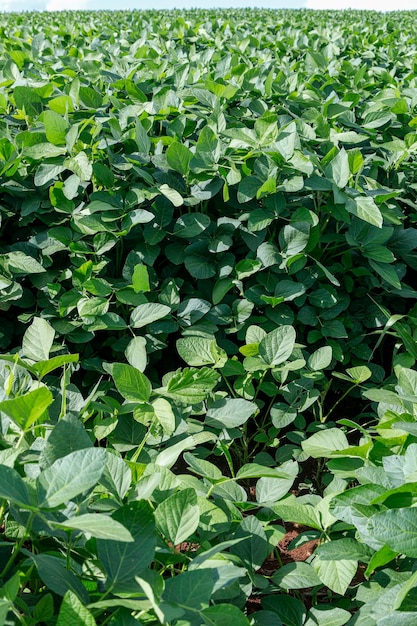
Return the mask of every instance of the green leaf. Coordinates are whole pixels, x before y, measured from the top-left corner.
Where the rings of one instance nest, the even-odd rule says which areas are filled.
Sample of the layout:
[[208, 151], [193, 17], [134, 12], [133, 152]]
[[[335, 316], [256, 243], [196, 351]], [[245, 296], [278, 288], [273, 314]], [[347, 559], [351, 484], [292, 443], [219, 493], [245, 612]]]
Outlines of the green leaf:
[[303, 626], [305, 618], [306, 612], [303, 602], [289, 595], [276, 594], [267, 596], [262, 600], [262, 608], [276, 613], [285, 626]]
[[204, 367], [200, 369], [185, 368], [176, 372], [169, 381], [167, 387], [166, 394], [179, 402], [186, 404], [196, 404], [204, 400], [216, 385], [218, 381], [219, 377], [218, 373], [213, 369]]
[[78, 495], [90, 490], [98, 483], [106, 465], [106, 451], [101, 448], [90, 448], [88, 449], [78, 450], [58, 459], [48, 468], [41, 472], [37, 479], [37, 487], [40, 507], [47, 508], [54, 508], [69, 501]]
[[212, 575], [203, 570], [195, 570], [193, 571], [187, 571], [178, 576], [167, 579], [164, 592], [163, 591], [162, 600], [179, 606], [186, 611], [191, 609], [194, 617], [195, 612], [207, 607], [209, 604], [214, 584]]
[[220, 603], [203, 610], [200, 614], [206, 626], [229, 626], [233, 623], [233, 626], [249, 626], [250, 623], [247, 617], [245, 617], [239, 608], [232, 604], [226, 604]]
[[45, 376], [52, 371], [65, 365], [70, 363], [74, 363], [78, 362], [79, 358], [79, 354], [67, 354], [63, 355], [57, 356], [44, 361], [44, 360], [39, 361], [31, 365], [31, 370], [41, 379]]
[[146, 369], [147, 362], [146, 339], [143, 337], [134, 337], [129, 343], [125, 351], [125, 355], [128, 362], [131, 366], [142, 372]]
[[157, 526], [161, 533], [172, 542], [173, 545], [177, 545], [186, 540], [194, 533], [198, 526], [200, 517], [200, 513], [195, 490], [191, 488], [187, 488], [174, 494], [159, 505], [155, 512], [155, 518]]
[[166, 184], [162, 184], [159, 188], [159, 191], [175, 206], [173, 207], [178, 207], [183, 206], [184, 202], [183, 198], [180, 193]]
[[414, 508], [396, 508], [378, 513], [372, 516], [368, 521], [367, 528], [371, 535], [386, 545], [392, 550], [413, 558], [417, 558], [417, 517]]
[[349, 443], [343, 431], [337, 428], [328, 428], [316, 433], [306, 440], [302, 441], [301, 445], [304, 452], [314, 458], [319, 458], [323, 457], [332, 458], [332, 452], [343, 450], [349, 447]]
[[139, 305], [133, 309], [130, 318], [130, 323], [133, 328], [140, 328], [155, 321], [165, 317], [172, 311], [169, 306], [157, 303], [145, 303]]
[[55, 112], [51, 110], [46, 110], [43, 114], [42, 118], [44, 123], [46, 136], [48, 141], [55, 145], [65, 144], [66, 140], [66, 135], [68, 127], [68, 123], [62, 116]]
[[178, 237], [186, 239], [192, 239], [196, 237], [206, 230], [210, 224], [211, 221], [208, 215], [196, 212], [182, 215], [175, 223], [174, 228], [174, 234]]
[[27, 115], [31, 117], [35, 117], [39, 115], [42, 111], [42, 101], [40, 96], [35, 92], [33, 88], [28, 87], [24, 86], [18, 86], [13, 89], [13, 94], [17, 108], [25, 111]]
[[215, 428], [235, 428], [240, 426], [246, 422], [259, 410], [255, 403], [242, 399], [232, 399], [226, 398], [218, 400], [211, 404], [207, 412], [205, 422], [209, 426]]
[[315, 571], [311, 565], [303, 562], [296, 562], [294, 563], [289, 563], [279, 568], [277, 572], [272, 577], [273, 582], [281, 588], [286, 590], [297, 589], [304, 589], [317, 586], [322, 584]]
[[291, 355], [293, 351], [295, 343], [296, 335], [295, 329], [292, 326], [284, 325], [277, 328], [265, 336], [259, 344], [259, 353], [265, 362], [271, 366], [276, 366], [286, 361]]
[[93, 443], [86, 431], [81, 421], [77, 418], [66, 416], [55, 425], [44, 445], [40, 454], [39, 461], [42, 468], [50, 466], [58, 459], [64, 457], [74, 451], [93, 447]]
[[151, 395], [152, 389], [151, 384], [147, 377], [144, 374], [134, 367], [130, 365], [119, 363], [115, 363], [112, 367], [112, 376], [118, 391], [125, 399], [134, 402], [147, 402]]
[[307, 363], [309, 368], [315, 371], [319, 371], [328, 367], [332, 360], [332, 350], [331, 346], [325, 346], [320, 348], [310, 355]]
[[189, 165], [191, 160], [193, 156], [192, 152], [184, 145], [178, 142], [173, 142], [175, 143], [170, 144], [166, 153], [167, 160], [170, 167], [184, 176], [189, 172]]
[[146, 155], [148, 155], [152, 144], [149, 138], [145, 129], [141, 123], [139, 119], [137, 119], [135, 129], [135, 139], [139, 153]]
[[53, 400], [52, 394], [47, 387], [42, 386], [18, 397], [0, 402], [0, 410], [7, 415], [25, 432], [34, 424], [43, 418], [46, 410], [52, 404]]
[[35, 259], [31, 256], [27, 255], [22, 252], [18, 251], [13, 251], [4, 256], [6, 257], [9, 267], [13, 274], [35, 274], [42, 273], [46, 271], [44, 267]]
[[395, 270], [390, 264], [386, 263], [381, 263], [371, 259], [369, 259], [369, 263], [374, 270], [388, 283], [397, 289], [401, 289], [402, 287], [401, 283]]
[[133, 542], [134, 540], [129, 530], [117, 521], [106, 515], [97, 513], [87, 514], [89, 513], [70, 518], [64, 522], [60, 522], [59, 527], [85, 532], [96, 538], [104, 540], [113, 540], [123, 542]]
[[322, 583], [334, 592], [343, 596], [344, 595], [357, 571], [357, 561], [351, 560], [322, 560], [318, 556], [314, 558], [313, 567]]
[[372, 554], [373, 551], [369, 549], [366, 545], [352, 538], [345, 537], [345, 538], [332, 540], [318, 546], [315, 551], [315, 555], [319, 556], [321, 560], [336, 560], [341, 559], [359, 561], [367, 561]]
[[383, 217], [378, 207], [374, 201], [370, 196], [359, 196], [355, 198], [349, 198], [346, 203], [346, 209], [355, 216], [364, 221], [377, 227], [382, 228], [383, 222]]
[[350, 175], [349, 161], [347, 152], [342, 148], [335, 157], [330, 163], [327, 167], [325, 171], [326, 177], [331, 179], [335, 183], [337, 187], [341, 189], [345, 188], [348, 182]]
[[312, 607], [309, 611], [304, 626], [344, 626], [348, 622], [352, 615], [346, 610], [338, 607], [334, 607], [323, 605]]
[[72, 591], [81, 601], [84, 605], [89, 603], [89, 597], [87, 592], [80, 580], [67, 568], [65, 559], [46, 554], [40, 554], [36, 555], [25, 550], [24, 553], [34, 561], [40, 578], [47, 587], [53, 592], [60, 596], [64, 596], [68, 591]]
[[123, 584], [133, 580], [135, 576], [145, 569], [152, 561], [154, 557], [156, 538], [154, 517], [150, 505], [144, 501], [133, 501], [117, 510], [112, 516], [114, 520], [128, 529], [135, 542], [128, 542], [97, 539], [97, 552], [108, 578], [108, 582], [112, 584], [119, 584], [123, 590]]
[[212, 365], [217, 367], [221, 367], [226, 363], [227, 355], [225, 351], [218, 346], [216, 340], [211, 338], [188, 336], [190, 337], [180, 338], [176, 344], [177, 350], [182, 359], [190, 366], [195, 366]]
[[142, 264], [138, 264], [134, 266], [134, 270], [132, 276], [132, 283], [134, 291], [137, 293], [150, 291], [149, 273], [146, 265]]
[[254, 570], [259, 569], [267, 556], [269, 550], [269, 546], [265, 532], [261, 523], [254, 515], [248, 515], [239, 525], [234, 534], [234, 538], [242, 538], [242, 541], [230, 548], [230, 552], [238, 556], [244, 564]]
[[4, 465], [0, 465], [0, 497], [10, 501], [24, 508], [26, 505], [30, 505], [30, 502], [27, 488], [23, 480], [15, 469]]
[[23, 355], [36, 361], [48, 360], [50, 351], [52, 347], [53, 341], [55, 336], [55, 332], [51, 325], [44, 319], [39, 317], [34, 317], [32, 323], [26, 331], [23, 337], [22, 344]]
[[56, 625], [57, 626], [96, 626], [96, 622], [93, 616], [87, 608], [83, 604], [75, 593], [70, 590], [68, 590], [65, 594], [61, 604]]

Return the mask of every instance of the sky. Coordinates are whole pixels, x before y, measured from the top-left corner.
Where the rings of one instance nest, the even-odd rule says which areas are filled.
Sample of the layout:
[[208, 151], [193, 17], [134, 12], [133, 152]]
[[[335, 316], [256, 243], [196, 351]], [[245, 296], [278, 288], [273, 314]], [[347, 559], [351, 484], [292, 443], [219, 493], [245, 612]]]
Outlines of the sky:
[[264, 7], [273, 9], [284, 8], [335, 9], [363, 9], [383, 11], [398, 10], [417, 10], [417, 0], [273, 0], [0, 0], [0, 11], [21, 11], [40, 10], [55, 11], [73, 9], [97, 10], [110, 9], [148, 9], [197, 8]]

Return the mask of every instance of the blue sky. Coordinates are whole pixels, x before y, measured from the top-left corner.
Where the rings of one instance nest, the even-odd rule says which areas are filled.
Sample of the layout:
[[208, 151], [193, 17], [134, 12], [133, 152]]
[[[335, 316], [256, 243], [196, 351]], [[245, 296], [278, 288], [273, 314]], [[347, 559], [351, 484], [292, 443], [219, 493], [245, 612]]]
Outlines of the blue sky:
[[417, 10], [417, 0], [368, 0], [0, 0], [0, 11], [11, 11], [46, 10], [51, 11], [73, 9], [88, 9], [92, 10], [109, 9], [161, 9], [184, 8], [207, 8], [254, 7], [283, 8], [338, 9], [354, 8], [385, 11], [394, 10]]

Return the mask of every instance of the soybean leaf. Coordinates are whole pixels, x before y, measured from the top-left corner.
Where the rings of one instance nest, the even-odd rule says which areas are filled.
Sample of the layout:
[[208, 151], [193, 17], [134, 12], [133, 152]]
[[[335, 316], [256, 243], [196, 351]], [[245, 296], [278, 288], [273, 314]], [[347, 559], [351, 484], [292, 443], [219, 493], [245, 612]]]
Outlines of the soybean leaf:
[[87, 608], [83, 604], [78, 597], [73, 591], [68, 590], [65, 594], [61, 604], [56, 625], [57, 626], [68, 626], [68, 624], [76, 624], [79, 626], [96, 626], [96, 622], [93, 616]]
[[160, 531], [175, 545], [179, 544], [187, 539], [194, 533], [198, 526], [200, 515], [196, 493], [193, 488], [188, 488], [174, 494], [159, 505], [155, 512], [155, 517], [156, 523]]
[[23, 355], [35, 361], [42, 361], [48, 359], [55, 335], [55, 332], [51, 325], [43, 318], [35, 317], [23, 336], [22, 345]]
[[152, 390], [150, 382], [144, 374], [136, 368], [126, 364], [116, 363], [112, 367], [112, 375], [116, 386], [120, 394], [127, 400], [134, 402], [146, 402], [149, 400]]
[[169, 306], [157, 303], [146, 303], [140, 304], [132, 311], [130, 318], [130, 323], [133, 328], [140, 328], [155, 321], [167, 316], [171, 310]]
[[106, 540], [114, 540], [122, 542], [133, 542], [134, 540], [128, 529], [115, 520], [108, 516], [97, 513], [90, 514], [89, 513], [70, 518], [64, 522], [59, 522], [59, 527], [82, 531], [87, 533], [93, 537]]
[[44, 417], [46, 411], [53, 401], [53, 396], [49, 389], [45, 386], [41, 386], [20, 396], [0, 402], [0, 410], [10, 417], [25, 433], [30, 427]]
[[90, 448], [83, 450], [78, 450], [58, 459], [49, 467], [40, 473], [36, 481], [40, 508], [54, 508], [91, 489], [97, 484], [104, 470], [106, 463], [106, 451], [101, 448]]
[[291, 355], [293, 351], [295, 343], [296, 335], [295, 329], [291, 326], [285, 325], [277, 328], [265, 336], [261, 341], [259, 345], [259, 353], [266, 363], [272, 366], [276, 366], [286, 361]]

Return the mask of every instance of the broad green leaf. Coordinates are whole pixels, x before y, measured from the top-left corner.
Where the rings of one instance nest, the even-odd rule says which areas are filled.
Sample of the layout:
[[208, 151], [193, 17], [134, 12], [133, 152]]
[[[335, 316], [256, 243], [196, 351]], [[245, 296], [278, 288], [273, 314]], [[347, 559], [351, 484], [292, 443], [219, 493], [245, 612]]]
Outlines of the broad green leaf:
[[149, 399], [152, 391], [151, 384], [147, 377], [140, 371], [130, 365], [119, 363], [115, 363], [112, 367], [112, 376], [118, 391], [125, 399], [134, 402], [147, 402]]
[[129, 531], [120, 523], [108, 516], [97, 513], [88, 514], [86, 513], [69, 519], [63, 522], [59, 522], [59, 527], [85, 532], [93, 537], [105, 540], [114, 540], [124, 542], [133, 542], [134, 540]]
[[185, 368], [176, 372], [174, 376], [169, 381], [167, 386], [166, 395], [184, 404], [196, 404], [204, 400], [217, 384], [219, 377], [218, 373], [213, 369], [204, 367], [200, 369]]
[[348, 588], [352, 580], [356, 573], [358, 564], [357, 561], [340, 559], [336, 560], [323, 560], [317, 556], [312, 563], [313, 567], [322, 583], [334, 592], [343, 596]]
[[106, 466], [99, 482], [112, 494], [119, 499], [123, 499], [130, 487], [132, 480], [132, 473], [130, 468], [124, 459], [119, 457], [114, 454], [108, 454], [107, 459]]
[[189, 172], [189, 165], [191, 160], [193, 156], [192, 152], [184, 145], [178, 142], [174, 142], [169, 146], [166, 154], [168, 163], [170, 167], [184, 176]]
[[214, 581], [212, 576], [203, 570], [186, 571], [180, 576], [171, 577], [167, 580], [162, 597], [164, 601], [177, 605], [186, 611], [191, 609], [195, 616], [195, 612], [208, 607], [213, 589]]
[[410, 557], [416, 558], [417, 554], [417, 517], [414, 508], [396, 508], [378, 513], [370, 518], [368, 522], [368, 530], [371, 535], [388, 546], [392, 550]]
[[277, 328], [265, 336], [261, 341], [259, 345], [259, 353], [266, 363], [272, 366], [277, 366], [288, 360], [292, 353], [295, 345], [296, 333], [293, 327], [288, 325], [284, 325]]
[[29, 495], [25, 484], [23, 480], [16, 470], [5, 465], [0, 465], [0, 498], [12, 501], [11, 502], [23, 507], [30, 505]]
[[249, 463], [241, 466], [236, 475], [236, 479], [241, 480], [249, 478], [259, 478], [266, 477], [288, 479], [289, 475], [283, 470], [282, 472], [279, 468], [276, 468], [265, 466], [255, 463]]
[[87, 608], [83, 604], [78, 597], [73, 591], [68, 590], [65, 594], [61, 604], [56, 625], [57, 626], [68, 626], [71, 624], [79, 626], [96, 626], [96, 622], [93, 616]]
[[306, 610], [302, 601], [289, 595], [274, 594], [266, 596], [262, 601], [262, 608], [277, 614], [281, 621], [286, 626], [303, 626], [306, 614]]
[[155, 512], [155, 518], [157, 526], [161, 533], [175, 545], [179, 544], [187, 539], [194, 533], [198, 526], [200, 515], [195, 489], [188, 488], [174, 494], [159, 505]]
[[41, 386], [20, 396], [0, 402], [0, 410], [10, 417], [22, 430], [26, 432], [32, 426], [43, 418], [47, 408], [53, 403], [53, 398], [52, 394], [47, 387]]
[[55, 112], [51, 110], [46, 110], [43, 114], [43, 122], [45, 127], [45, 131], [48, 141], [55, 145], [65, 144], [66, 138], [66, 134], [68, 127], [68, 123], [62, 116]]
[[207, 460], [201, 459], [189, 452], [184, 453], [184, 459], [188, 464], [191, 470], [195, 473], [206, 478], [211, 479], [217, 480], [222, 478], [222, 473], [220, 469], [215, 465]]
[[259, 410], [255, 403], [242, 399], [231, 399], [227, 398], [218, 400], [211, 404], [207, 412], [205, 422], [208, 426], [221, 429], [226, 428], [235, 428], [240, 426], [246, 422]]
[[36, 93], [34, 89], [29, 87], [23, 86], [16, 86], [13, 91], [13, 95], [15, 100], [16, 106], [20, 109], [25, 111], [27, 115], [31, 117], [35, 117], [39, 115], [42, 111], [42, 100], [40, 96]]
[[310, 608], [304, 626], [343, 626], [348, 623], [349, 619], [351, 618], [351, 614], [347, 610], [337, 607], [322, 605]]
[[349, 198], [346, 203], [346, 208], [348, 211], [362, 220], [377, 227], [382, 228], [383, 222], [383, 218], [380, 210], [373, 199], [369, 196], [359, 196], [355, 198]]
[[191, 239], [198, 236], [207, 229], [211, 222], [210, 217], [204, 213], [193, 213], [185, 214], [178, 218], [174, 226], [174, 234], [178, 237], [186, 239]]
[[293, 461], [288, 461], [278, 468], [278, 472], [287, 473], [289, 478], [283, 478], [261, 477], [256, 484], [256, 499], [258, 503], [272, 503], [279, 500], [288, 494], [297, 475], [298, 471], [298, 464]]
[[101, 448], [89, 448], [82, 450], [78, 450], [58, 459], [48, 468], [41, 472], [37, 480], [37, 486], [40, 508], [54, 508], [93, 488], [98, 483], [106, 465], [106, 451]]
[[70, 363], [74, 363], [78, 362], [79, 358], [79, 354], [66, 354], [54, 357], [48, 359], [39, 361], [31, 365], [31, 370], [41, 379], [49, 373], [65, 365]]
[[166, 184], [162, 184], [159, 188], [159, 190], [163, 195], [165, 197], [172, 202], [174, 207], [178, 207], [183, 206], [184, 202], [183, 198], [180, 193]]
[[143, 304], [139, 304], [132, 312], [130, 318], [130, 323], [133, 328], [140, 328], [155, 321], [165, 317], [172, 311], [169, 306], [157, 303], [145, 303]]
[[243, 614], [239, 608], [232, 604], [221, 603], [209, 607], [203, 610], [200, 614], [206, 626], [229, 626], [233, 623], [233, 626], [249, 626], [250, 623], [247, 617]]
[[89, 597], [85, 588], [78, 577], [67, 568], [65, 559], [46, 554], [40, 554], [36, 555], [25, 550], [26, 555], [34, 561], [40, 578], [47, 587], [53, 592], [60, 596], [64, 596], [69, 591], [73, 592], [81, 601], [85, 605], [89, 603]]
[[44, 319], [39, 317], [34, 317], [32, 323], [25, 332], [22, 342], [22, 350], [25, 357], [38, 361], [48, 360], [50, 351], [52, 346], [55, 335], [55, 332], [51, 325]]
[[286, 590], [297, 589], [304, 589], [316, 586], [322, 584], [315, 571], [311, 565], [303, 562], [296, 562], [294, 563], [289, 563], [279, 568], [277, 572], [272, 577], [273, 582], [281, 588]]
[[381, 263], [371, 259], [369, 259], [369, 263], [374, 270], [388, 283], [397, 289], [401, 289], [402, 287], [401, 282], [394, 268], [390, 264], [386, 263]]
[[144, 501], [135, 501], [125, 505], [116, 511], [112, 516], [114, 520], [128, 529], [135, 542], [128, 542], [97, 539], [97, 549], [99, 558], [107, 575], [109, 583], [122, 585], [130, 581], [150, 564], [154, 556], [156, 538], [154, 517], [150, 505]]
[[326, 457], [331, 458], [333, 452], [343, 450], [349, 447], [349, 443], [343, 431], [337, 428], [328, 428], [316, 433], [301, 443], [303, 451], [314, 458]]
[[136, 264], [132, 276], [132, 282], [133, 288], [136, 293], [142, 292], [146, 292], [150, 291], [149, 273], [146, 265], [142, 264]]
[[345, 188], [348, 182], [350, 176], [349, 161], [347, 152], [342, 148], [338, 153], [334, 159], [330, 162], [325, 171], [326, 176], [331, 179], [335, 183], [337, 187], [341, 189]]
[[309, 368], [315, 371], [318, 371], [327, 368], [330, 364], [332, 360], [332, 350], [331, 346], [325, 346], [320, 348], [310, 355], [307, 363]]
[[327, 560], [334, 560], [341, 559], [359, 561], [367, 561], [372, 554], [373, 551], [368, 548], [365, 544], [359, 543], [356, 539], [346, 537], [344, 538], [332, 540], [322, 544], [316, 548], [315, 555], [319, 556], [322, 561]]
[[129, 343], [125, 351], [125, 355], [127, 360], [130, 365], [138, 370], [143, 373], [146, 368], [147, 362], [146, 339], [143, 337], [138, 336], [133, 338]]
[[64, 457], [77, 450], [82, 450], [93, 447], [93, 443], [90, 438], [82, 423], [77, 417], [73, 418], [68, 416], [60, 420], [54, 427], [43, 447], [39, 459], [39, 463], [42, 468], [50, 466], [58, 459]]
[[46, 271], [44, 267], [35, 259], [31, 256], [27, 255], [22, 252], [18, 251], [14, 251], [8, 253], [5, 257], [8, 263], [10, 270], [15, 274], [35, 274], [42, 273]]
[[269, 549], [266, 535], [262, 525], [258, 519], [253, 514], [244, 518], [234, 533], [234, 538], [242, 538], [242, 541], [230, 548], [230, 552], [238, 556], [244, 564], [254, 570], [259, 569], [267, 556]]
[[135, 139], [139, 153], [143, 154], [148, 155], [152, 144], [145, 129], [141, 123], [139, 119], [137, 119], [135, 129]]
[[177, 350], [182, 359], [190, 366], [195, 366], [212, 365], [218, 367], [222, 367], [225, 363], [227, 359], [227, 355], [225, 351], [218, 346], [216, 340], [204, 337], [196, 337], [190, 336], [178, 339], [176, 344]]
[[272, 505], [271, 507], [276, 514], [283, 520], [287, 522], [296, 523], [307, 526], [321, 531], [322, 526], [319, 512], [316, 507], [308, 504], [304, 504], [293, 502], [287, 504], [284, 500], [284, 502]]

